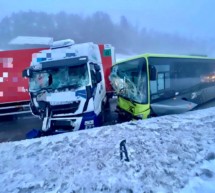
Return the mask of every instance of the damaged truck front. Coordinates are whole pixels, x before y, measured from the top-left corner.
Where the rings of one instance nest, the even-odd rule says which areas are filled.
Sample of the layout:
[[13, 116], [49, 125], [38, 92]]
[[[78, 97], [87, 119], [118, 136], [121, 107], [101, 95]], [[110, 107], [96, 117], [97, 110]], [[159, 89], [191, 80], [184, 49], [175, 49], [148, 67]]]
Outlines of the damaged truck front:
[[23, 71], [23, 76], [29, 78], [29, 91], [31, 98], [30, 106], [33, 114], [42, 119], [42, 132], [73, 131], [90, 128], [102, 125], [104, 106], [107, 101], [107, 88], [108, 86], [105, 80], [103, 53], [108, 50], [110, 52], [108, 56], [111, 60], [106, 61], [105, 68], [111, 68], [113, 60], [112, 56], [113, 48], [109, 45], [103, 46], [90, 43], [75, 44], [72, 40], [54, 42], [52, 47], [49, 49], [36, 54], [32, 59], [31, 66]]

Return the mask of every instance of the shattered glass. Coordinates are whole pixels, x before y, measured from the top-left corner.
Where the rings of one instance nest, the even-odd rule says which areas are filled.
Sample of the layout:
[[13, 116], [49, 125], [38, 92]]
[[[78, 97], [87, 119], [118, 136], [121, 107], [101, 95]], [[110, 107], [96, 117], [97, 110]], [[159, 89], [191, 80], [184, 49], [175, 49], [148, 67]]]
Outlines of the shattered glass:
[[42, 89], [50, 89], [69, 88], [73, 87], [72, 88], [76, 89], [83, 86], [87, 86], [89, 83], [89, 77], [88, 73], [87, 64], [83, 65], [69, 67], [57, 68], [45, 71], [46, 72], [35, 72], [34, 71], [32, 79], [31, 77], [29, 83], [29, 88], [30, 92], [36, 92]]
[[49, 86], [49, 74], [46, 72], [43, 72], [39, 73], [33, 73], [33, 75], [31, 79], [30, 77], [29, 84], [29, 90], [33, 92], [47, 87]]
[[112, 69], [111, 73], [109, 77], [111, 84], [113, 88], [116, 92], [119, 95], [138, 103], [146, 103], [147, 101], [147, 82], [146, 71], [144, 70], [139, 70], [139, 65], [141, 65], [140, 69], [144, 69], [142, 67], [143, 64], [138, 64], [134, 65], [129, 63], [127, 63], [123, 64], [115, 65]]

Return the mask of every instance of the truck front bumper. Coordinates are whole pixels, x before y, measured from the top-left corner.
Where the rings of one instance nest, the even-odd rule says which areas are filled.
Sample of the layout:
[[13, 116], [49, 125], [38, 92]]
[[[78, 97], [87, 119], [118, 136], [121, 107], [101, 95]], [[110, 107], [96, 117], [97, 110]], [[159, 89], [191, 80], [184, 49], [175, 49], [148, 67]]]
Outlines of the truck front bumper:
[[51, 129], [61, 129], [71, 131], [75, 131], [79, 130], [88, 129], [101, 125], [100, 120], [100, 116], [97, 116], [93, 111], [91, 112], [86, 112], [79, 116], [61, 117], [54, 117], [50, 118], [51, 124], [50, 123]]

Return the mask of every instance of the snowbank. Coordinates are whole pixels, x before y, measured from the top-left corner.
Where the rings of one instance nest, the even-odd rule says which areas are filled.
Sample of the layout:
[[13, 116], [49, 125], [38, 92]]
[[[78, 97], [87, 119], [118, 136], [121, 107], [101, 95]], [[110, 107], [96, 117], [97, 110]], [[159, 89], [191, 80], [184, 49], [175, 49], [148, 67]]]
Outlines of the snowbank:
[[[213, 149], [215, 142], [215, 108], [211, 108], [206, 110], [201, 110], [180, 115], [165, 116], [158, 118], [152, 118], [144, 121], [130, 122], [113, 126], [108, 126], [87, 130], [30, 140], [25, 140], [18, 142], [10, 142], [0, 144], [0, 192], [4, 193], [17, 192], [17, 193], [30, 192], [39, 193], [44, 192], [48, 193], [73, 192], [132, 192], [136, 193], [163, 192], [179, 192], [183, 193], [188, 192], [215, 192], [215, 149]], [[130, 162], [120, 161], [119, 143], [125, 139], [127, 141], [126, 145]]]

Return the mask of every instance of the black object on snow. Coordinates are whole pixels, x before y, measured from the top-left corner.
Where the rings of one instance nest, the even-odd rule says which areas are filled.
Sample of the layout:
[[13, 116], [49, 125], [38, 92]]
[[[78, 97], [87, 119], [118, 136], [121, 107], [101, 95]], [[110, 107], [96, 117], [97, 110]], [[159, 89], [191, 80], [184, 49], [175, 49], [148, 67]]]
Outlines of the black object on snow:
[[129, 160], [127, 150], [125, 144], [126, 144], [126, 140], [122, 140], [120, 143], [120, 158], [122, 161], [123, 157], [123, 152], [125, 156], [124, 162], [125, 161], [129, 162]]

